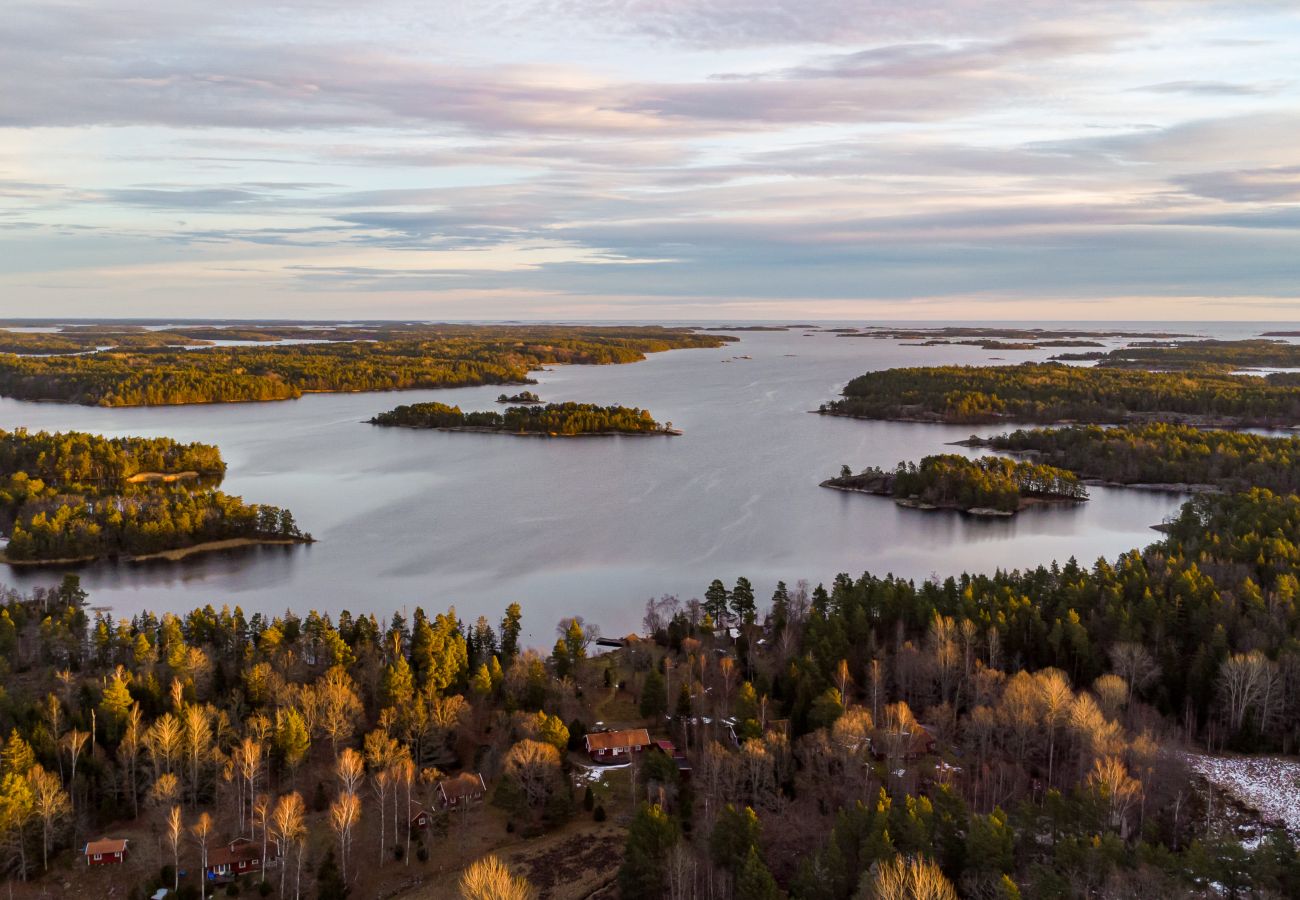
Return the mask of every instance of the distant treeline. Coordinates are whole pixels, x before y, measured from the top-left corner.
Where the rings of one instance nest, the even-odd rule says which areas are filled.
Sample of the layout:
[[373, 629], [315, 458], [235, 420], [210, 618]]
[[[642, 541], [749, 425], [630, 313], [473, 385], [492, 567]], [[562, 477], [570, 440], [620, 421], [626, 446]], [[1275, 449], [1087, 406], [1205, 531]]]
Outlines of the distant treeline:
[[[0, 353], [0, 394], [28, 400], [57, 400], [89, 405], [127, 406], [296, 399], [306, 392], [366, 391], [529, 383], [529, 372], [551, 364], [615, 364], [641, 360], [645, 354], [679, 348], [722, 346], [730, 337], [651, 327], [621, 328], [567, 328], [548, 326], [427, 326], [420, 339], [369, 341], [361, 338], [322, 343], [257, 347], [216, 347], [195, 351], [169, 350], [113, 350], [79, 356], [20, 356]], [[301, 337], [315, 336], [312, 332], [299, 330]]]
[[459, 407], [432, 402], [401, 406], [376, 416], [369, 421], [377, 425], [438, 429], [487, 429], [507, 433], [575, 435], [617, 433], [666, 433], [671, 425], [662, 425], [654, 420], [648, 410], [618, 406], [603, 407], [598, 405], [567, 402], [542, 406], [511, 407], [503, 411], [463, 412]]
[[1154, 368], [1163, 369], [1188, 369], [1207, 366], [1235, 368], [1252, 367], [1300, 367], [1300, 344], [1276, 340], [1253, 339], [1237, 341], [1208, 340], [1160, 344], [1153, 343], [1137, 344], [1111, 351], [1104, 356], [1099, 364], [1106, 367]]
[[1014, 513], [1023, 506], [1027, 498], [1082, 501], [1088, 498], [1086, 489], [1074, 474], [1055, 467], [994, 457], [973, 459], [951, 454], [924, 457], [919, 463], [900, 463], [892, 473], [872, 467], [855, 476], [845, 466], [839, 477], [828, 480], [824, 485], [841, 489], [862, 490], [939, 507], [965, 510], [988, 509]]
[[1128, 484], [1211, 484], [1229, 490], [1243, 490], [1253, 487], [1263, 487], [1279, 493], [1292, 493], [1300, 489], [1300, 437], [1272, 437], [1235, 431], [1203, 430], [1189, 426], [1154, 423], [1148, 425], [1108, 428], [1085, 426], [1056, 429], [1017, 430], [979, 443], [997, 450], [1040, 453], [1042, 462], [1074, 471], [1081, 476]]
[[1169, 373], [1118, 369], [1079, 368], [1050, 363], [1015, 366], [989, 367], [952, 366], [903, 368], [867, 373], [848, 382], [842, 399], [822, 404], [820, 412], [862, 418], [968, 423], [1008, 420], [1049, 424], [1065, 422], [1120, 423], [1133, 421], [1197, 419], [1206, 424], [1270, 427], [1300, 422], [1300, 388], [1287, 378], [1240, 376], [1211, 371]]
[[[304, 540], [290, 512], [273, 506], [250, 504], [215, 490], [226, 470], [217, 447], [203, 444], [181, 444], [168, 438], [109, 438], [83, 433], [0, 432], [0, 527], [11, 535], [5, 557], [18, 562], [152, 553], [232, 538]], [[155, 473], [162, 476], [193, 475], [179, 480], [132, 481], [133, 476]]]

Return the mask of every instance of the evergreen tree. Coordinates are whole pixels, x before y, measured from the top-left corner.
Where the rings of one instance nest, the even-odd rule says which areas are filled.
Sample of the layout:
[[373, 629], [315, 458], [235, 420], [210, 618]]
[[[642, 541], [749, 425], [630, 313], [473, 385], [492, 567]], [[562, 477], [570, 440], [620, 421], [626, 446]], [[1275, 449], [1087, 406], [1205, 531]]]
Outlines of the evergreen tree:
[[665, 712], [667, 707], [666, 686], [665, 680], [656, 668], [652, 667], [646, 676], [642, 689], [639, 706], [640, 715], [645, 718], [656, 718], [662, 716]]
[[719, 579], [715, 579], [707, 588], [705, 594], [704, 611], [712, 620], [715, 627], [721, 627], [725, 624], [730, 597], [724, 584]]
[[624, 861], [618, 872], [618, 882], [621, 896], [629, 898], [646, 898], [652, 900], [664, 896], [667, 880], [666, 865], [670, 851], [679, 839], [680, 833], [677, 824], [660, 806], [642, 803], [628, 829]]
[[733, 873], [738, 871], [751, 849], [758, 846], [761, 828], [759, 820], [754, 810], [746, 806], [740, 808], [728, 803], [719, 814], [709, 838], [710, 854], [715, 864]]
[[780, 900], [782, 893], [760, 855], [757, 847], [751, 846], [736, 877], [734, 894], [736, 898], [746, 900]]
[[742, 576], [738, 578], [730, 596], [730, 606], [736, 620], [743, 624], [753, 624], [756, 620], [756, 609], [754, 593], [752, 586], [748, 579]]
[[518, 655], [522, 613], [520, 605], [512, 602], [507, 608], [500, 630], [500, 657], [507, 666]]

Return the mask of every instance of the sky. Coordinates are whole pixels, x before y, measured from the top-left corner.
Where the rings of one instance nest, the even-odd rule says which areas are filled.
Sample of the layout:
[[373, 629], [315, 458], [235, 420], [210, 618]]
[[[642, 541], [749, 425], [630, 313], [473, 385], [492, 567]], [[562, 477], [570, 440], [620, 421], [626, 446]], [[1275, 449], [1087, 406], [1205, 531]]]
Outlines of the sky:
[[0, 315], [481, 319], [729, 319], [1300, 320], [1300, 4], [1289, 0], [543, 0], [4, 0], [0, 24]]

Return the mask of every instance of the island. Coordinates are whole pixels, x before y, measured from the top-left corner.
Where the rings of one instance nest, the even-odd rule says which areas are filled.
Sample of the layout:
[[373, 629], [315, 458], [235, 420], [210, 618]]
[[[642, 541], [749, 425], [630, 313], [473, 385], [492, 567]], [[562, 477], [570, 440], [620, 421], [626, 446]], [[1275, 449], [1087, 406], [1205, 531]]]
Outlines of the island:
[[1225, 370], [1260, 367], [1300, 368], [1300, 344], [1273, 339], [1230, 340], [1203, 340], [1167, 343], [1153, 342], [1137, 343], [1108, 352], [1100, 361], [1099, 366], [1172, 370], [1187, 370], [1203, 368], [1217, 368]]
[[681, 431], [673, 428], [671, 422], [661, 424], [653, 419], [648, 410], [618, 406], [603, 406], [571, 402], [532, 406], [511, 407], [503, 411], [464, 412], [457, 406], [431, 402], [400, 406], [369, 419], [370, 424], [425, 429], [505, 434], [523, 436], [573, 437], [619, 435], [680, 435]]
[[874, 466], [855, 474], [845, 465], [838, 476], [821, 482], [821, 486], [838, 490], [892, 497], [898, 505], [925, 510], [955, 510], [982, 516], [1010, 516], [1033, 505], [1052, 503], [1076, 503], [1088, 500], [1087, 490], [1073, 473], [1054, 467], [990, 456], [974, 459], [951, 453], [924, 457], [919, 463], [900, 463], [892, 473]]
[[1044, 464], [1067, 469], [1083, 479], [1108, 485], [1189, 492], [1238, 491], [1259, 487], [1286, 494], [1300, 491], [1300, 437], [1262, 435], [1240, 431], [1210, 430], [1165, 423], [1104, 428], [1096, 425], [1048, 429], [1024, 429], [988, 438], [972, 437], [962, 445], [988, 448], [1022, 456]]
[[217, 490], [227, 468], [216, 447], [200, 443], [182, 444], [167, 438], [110, 438], [78, 432], [55, 433], [0, 430], [0, 531], [9, 537], [0, 561], [18, 565], [84, 562], [108, 557], [135, 560], [158, 558], [175, 559], [198, 552], [269, 543], [308, 543], [313, 539], [299, 529], [290, 511], [274, 506], [248, 503]]
[[1204, 369], [1175, 372], [1114, 368], [1086, 368], [1055, 363], [1027, 363], [1019, 365], [977, 367], [967, 366], [912, 367], [870, 372], [849, 381], [840, 399], [822, 404], [817, 412], [828, 415], [883, 420], [947, 423], [981, 423], [1007, 421], [1035, 424], [1172, 422], [1222, 428], [1258, 427], [1287, 428], [1300, 424], [1300, 381], [1290, 372], [1259, 377]]
[[523, 391], [513, 395], [508, 395], [503, 393], [498, 396], [496, 402], [503, 404], [530, 405], [542, 404], [540, 397], [536, 393], [529, 391]]
[[[26, 400], [56, 401], [110, 407], [290, 400], [312, 392], [382, 391], [500, 384], [533, 384], [530, 373], [552, 364], [596, 365], [629, 363], [644, 359], [647, 354], [676, 349], [721, 347], [738, 339], [725, 335], [700, 333], [693, 329], [650, 326], [430, 325], [302, 327], [262, 328], [258, 334], [276, 342], [241, 346], [211, 345], [182, 350], [171, 346], [91, 348], [79, 355], [23, 355], [0, 352], [0, 395]], [[182, 343], [198, 334], [211, 343], [220, 328], [194, 328], [178, 336]], [[143, 333], [149, 341], [172, 341], [153, 332]]]

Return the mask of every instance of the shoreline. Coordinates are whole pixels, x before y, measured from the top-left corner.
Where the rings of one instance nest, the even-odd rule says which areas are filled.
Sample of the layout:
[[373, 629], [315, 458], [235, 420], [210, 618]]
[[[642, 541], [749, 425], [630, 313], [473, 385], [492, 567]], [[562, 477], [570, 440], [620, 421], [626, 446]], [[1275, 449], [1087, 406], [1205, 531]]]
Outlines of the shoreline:
[[176, 562], [190, 556], [211, 552], [257, 546], [286, 546], [317, 543], [313, 538], [295, 539], [291, 538], [226, 538], [197, 544], [186, 547], [168, 549], [144, 554], [114, 555], [92, 555], [64, 558], [24, 560], [12, 560], [0, 550], [0, 562], [9, 566], [35, 568], [46, 566], [81, 565], [114, 559], [129, 563], [135, 563], [162, 560]]
[[[1300, 425], [1238, 418], [1220, 419], [1183, 414], [1164, 415], [1144, 413], [1118, 420], [1092, 419], [1052, 419], [1039, 421], [1027, 420], [1013, 415], [973, 420], [947, 420], [939, 413], [887, 416], [864, 415], [817, 409], [807, 411], [816, 415], [857, 420], [954, 426], [1003, 426], [1009, 424], [1048, 428], [1095, 425], [1119, 427], [1155, 423], [1187, 426], [1208, 430], [1239, 431], [1249, 429], [1261, 429], [1292, 432], [1300, 431]], [[950, 445], [981, 446], [962, 442], [950, 442]]]

